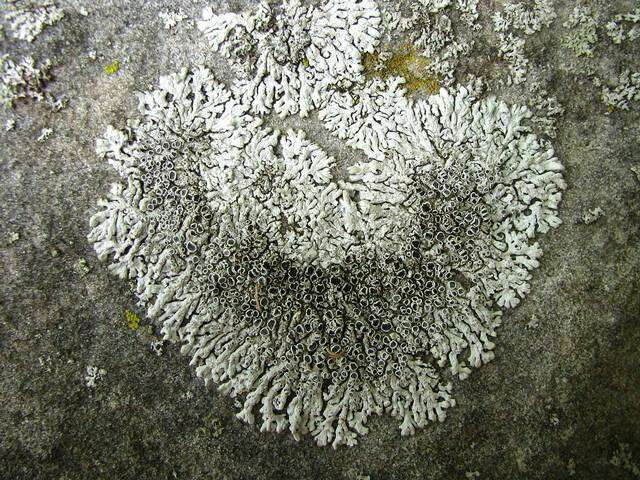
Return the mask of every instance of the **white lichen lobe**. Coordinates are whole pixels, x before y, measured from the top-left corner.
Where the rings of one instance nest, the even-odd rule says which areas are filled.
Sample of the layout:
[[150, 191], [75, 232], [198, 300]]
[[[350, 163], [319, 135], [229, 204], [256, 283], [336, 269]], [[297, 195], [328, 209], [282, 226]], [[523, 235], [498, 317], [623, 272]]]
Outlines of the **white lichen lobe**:
[[9, 22], [9, 27], [14, 38], [31, 42], [47, 27], [55, 24], [64, 17], [64, 11], [57, 6], [52, 0], [5, 0], [2, 5], [4, 19]]
[[39, 64], [31, 57], [25, 57], [17, 62], [8, 55], [2, 55], [0, 58], [0, 103], [6, 108], [12, 108], [18, 99], [28, 98], [38, 101], [55, 101], [51, 95], [44, 90], [46, 83], [50, 78], [49, 73], [51, 62], [47, 60]]
[[35, 141], [42, 142], [48, 139], [53, 133], [53, 129], [46, 127], [44, 127]]
[[640, 72], [635, 72], [625, 69], [614, 81], [613, 85], [606, 85], [602, 86], [601, 95], [603, 101], [608, 108], [610, 113], [617, 109], [622, 110], [628, 110], [630, 107], [630, 103], [640, 101]]
[[273, 110], [279, 115], [299, 114], [304, 117], [312, 110], [319, 107], [326, 96], [329, 88], [341, 85], [347, 85], [362, 78], [361, 56], [367, 52], [373, 52], [379, 34], [380, 14], [373, 0], [330, 0], [317, 7], [304, 5], [298, 0], [286, 0], [279, 10], [263, 1], [252, 13], [215, 15], [211, 7], [205, 8], [202, 20], [197, 23], [215, 51], [219, 50], [226, 56], [232, 59], [244, 77], [234, 86], [235, 94], [246, 104], [252, 104], [252, 111], [258, 114], [265, 114]]
[[504, 6], [504, 10], [496, 12], [492, 17], [494, 31], [498, 34], [499, 44], [499, 55], [508, 63], [509, 73], [507, 80], [507, 85], [523, 83], [526, 79], [529, 68], [529, 60], [525, 52], [526, 42], [526, 37], [538, 32], [544, 27], [548, 27], [557, 16], [550, 0], [536, 0], [532, 2], [521, 2], [507, 1]]
[[[164, 340], [180, 341], [198, 375], [237, 400], [240, 419], [253, 424], [259, 412], [262, 431], [290, 431], [296, 439], [311, 433], [319, 445], [354, 445], [366, 431], [369, 415], [387, 413], [397, 418], [404, 436], [434, 420], [442, 421], [453, 404], [451, 375], [464, 380], [474, 368], [494, 359], [494, 339], [504, 309], [516, 306], [529, 291], [529, 280], [543, 253], [534, 238], [561, 223], [556, 214], [564, 183], [552, 146], [525, 126], [532, 112], [491, 97], [478, 101], [466, 87], [444, 89], [425, 100], [409, 100], [398, 77], [368, 79], [362, 74], [361, 57], [378, 46], [380, 13], [372, 1], [331, 0], [315, 8], [291, 0], [282, 11], [263, 3], [254, 13], [216, 15], [208, 8], [199, 27], [214, 46], [245, 67], [242, 78], [227, 89], [204, 66], [160, 78], [158, 89], [139, 94], [139, 120], [122, 131], [110, 126], [95, 148], [122, 176], [92, 218], [89, 238], [101, 260], [111, 259], [111, 272], [134, 283], [139, 302], [161, 326]], [[366, 156], [336, 177], [338, 161], [300, 130], [274, 131], [263, 124], [262, 114], [307, 115], [313, 111], [329, 133]]]
[[160, 11], [159, 16], [163, 22], [165, 30], [174, 30], [177, 26], [188, 18], [182, 11], [170, 11]]
[[87, 388], [96, 388], [101, 379], [107, 374], [106, 370], [95, 366], [90, 365], [86, 367], [86, 372], [84, 378], [85, 384]]
[[573, 51], [576, 56], [592, 57], [595, 49], [598, 38], [597, 29], [598, 31], [598, 16], [592, 9], [586, 6], [577, 5], [574, 9], [569, 18], [563, 25], [569, 32], [564, 40], [564, 44]]
[[583, 224], [589, 225], [594, 223], [604, 216], [605, 212], [601, 207], [594, 207], [596, 208], [590, 209], [581, 216], [581, 220]]

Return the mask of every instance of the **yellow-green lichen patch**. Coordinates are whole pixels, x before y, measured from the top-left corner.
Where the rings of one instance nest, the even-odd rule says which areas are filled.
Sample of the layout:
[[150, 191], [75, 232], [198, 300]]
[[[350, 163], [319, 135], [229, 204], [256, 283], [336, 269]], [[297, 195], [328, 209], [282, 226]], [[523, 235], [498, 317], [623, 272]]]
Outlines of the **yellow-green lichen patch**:
[[220, 419], [214, 416], [216, 414], [210, 413], [204, 418], [204, 425], [197, 428], [196, 432], [200, 435], [204, 437], [210, 436], [212, 438], [219, 438], [224, 432], [224, 427]]
[[365, 76], [368, 78], [372, 78], [376, 77], [384, 79], [395, 76], [402, 76], [405, 80], [404, 87], [408, 92], [421, 90], [431, 94], [437, 93], [440, 88], [440, 82], [429, 70], [429, 60], [415, 51], [414, 47], [408, 44], [403, 46], [397, 51], [392, 54], [388, 59], [384, 60], [379, 52], [367, 53], [363, 56], [362, 62]]
[[135, 313], [129, 310], [125, 310], [125, 319], [127, 323], [128, 328], [134, 330], [138, 329], [140, 322], [140, 317]]
[[91, 271], [91, 268], [88, 263], [86, 259], [82, 258], [81, 258], [75, 262], [74, 266], [74, 270], [77, 274], [81, 276], [85, 276], [87, 274]]
[[114, 60], [114, 61], [110, 63], [104, 67], [104, 72], [108, 75], [112, 75], [118, 72], [120, 68], [120, 63], [118, 60]]

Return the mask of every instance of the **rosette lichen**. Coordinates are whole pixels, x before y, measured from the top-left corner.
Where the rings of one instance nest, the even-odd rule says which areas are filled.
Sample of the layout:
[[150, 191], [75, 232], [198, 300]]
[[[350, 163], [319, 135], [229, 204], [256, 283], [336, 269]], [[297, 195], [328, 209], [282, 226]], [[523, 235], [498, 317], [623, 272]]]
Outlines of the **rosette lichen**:
[[[505, 308], [515, 307], [528, 291], [530, 275], [542, 252], [534, 238], [560, 223], [556, 211], [564, 183], [552, 147], [528, 130], [529, 110], [490, 98], [479, 100], [462, 87], [413, 101], [406, 96], [401, 78], [366, 79], [358, 66], [345, 67], [344, 56], [357, 59], [376, 45], [378, 11], [372, 2], [332, 1], [319, 8], [304, 8], [292, 1], [282, 15], [267, 17], [267, 13], [214, 15], [207, 9], [201, 27], [218, 49], [241, 40], [257, 50], [258, 67], [230, 89], [217, 81], [206, 67], [200, 67], [160, 78], [159, 88], [139, 95], [139, 119], [122, 131], [110, 127], [96, 148], [122, 176], [91, 220], [90, 238], [100, 259], [111, 258], [110, 271], [133, 282], [140, 303], [161, 326], [165, 340], [180, 341], [198, 375], [243, 403], [238, 417], [252, 424], [259, 411], [264, 432], [290, 430], [296, 439], [309, 432], [320, 445], [355, 444], [370, 415], [387, 413], [399, 419], [402, 434], [410, 434], [434, 420], [444, 420], [446, 409], [455, 404], [448, 376], [467, 377], [473, 368], [493, 359], [494, 338]], [[336, 167], [340, 162], [300, 130], [272, 130], [258, 115], [273, 112], [286, 116], [314, 111], [327, 132], [364, 155], [341, 176]], [[341, 43], [339, 49], [316, 55], [328, 41]], [[294, 49], [278, 58], [281, 48]]]

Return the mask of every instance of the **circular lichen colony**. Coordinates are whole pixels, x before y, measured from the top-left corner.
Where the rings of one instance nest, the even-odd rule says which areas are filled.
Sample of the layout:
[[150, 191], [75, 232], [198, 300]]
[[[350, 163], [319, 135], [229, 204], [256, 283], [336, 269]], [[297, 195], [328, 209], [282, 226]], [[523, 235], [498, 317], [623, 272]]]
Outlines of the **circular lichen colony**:
[[[549, 143], [532, 134], [526, 124], [530, 111], [489, 98], [479, 100], [463, 87], [414, 101], [406, 96], [400, 78], [365, 79], [359, 66], [362, 52], [371, 50], [377, 41], [379, 13], [371, 1], [331, 0], [319, 7], [303, 7], [295, 0], [277, 16], [264, 4], [256, 13], [216, 15], [207, 9], [200, 25], [214, 47], [258, 56], [252, 76], [226, 89], [203, 67], [160, 78], [159, 89], [139, 95], [140, 118], [123, 132], [110, 127], [96, 147], [126, 181], [115, 185], [91, 221], [90, 239], [101, 259], [112, 258], [111, 271], [133, 283], [141, 305], [161, 324], [165, 339], [181, 342], [200, 376], [244, 403], [238, 417], [252, 424], [258, 411], [265, 431], [290, 430], [296, 439], [309, 432], [320, 445], [355, 444], [370, 415], [388, 413], [399, 419], [402, 434], [410, 434], [431, 420], [444, 420], [446, 409], [454, 404], [449, 376], [467, 377], [471, 369], [493, 359], [493, 342], [503, 309], [516, 306], [528, 291], [530, 275], [542, 253], [534, 238], [560, 223], [556, 213], [563, 186], [561, 167]], [[327, 131], [367, 157], [346, 169], [345, 179], [333, 176], [341, 159], [332, 158], [301, 131], [267, 129], [256, 115], [274, 112], [281, 116], [313, 112]]]
[[[476, 101], [462, 88], [454, 98], [444, 91], [427, 102], [410, 103], [397, 84], [372, 83], [348, 94], [336, 92], [320, 113], [330, 131], [335, 130], [352, 101], [349, 128], [340, 129], [347, 142], [367, 153], [368, 160], [349, 169], [349, 179], [339, 185], [330, 177], [334, 160], [298, 132], [281, 133], [267, 129], [204, 68], [161, 78], [159, 90], [139, 95], [141, 120], [122, 133], [110, 127], [97, 148], [126, 180], [126, 185], [115, 184], [99, 212], [92, 217], [90, 238], [101, 260], [112, 255], [111, 271], [136, 283], [136, 293], [150, 317], [159, 319], [165, 339], [182, 341], [200, 376], [219, 385], [222, 391], [245, 399], [239, 417], [251, 423], [259, 410], [264, 431], [290, 429], [296, 438], [310, 432], [320, 445], [354, 444], [370, 414], [387, 412], [400, 418], [403, 435], [443, 416], [453, 402], [450, 383], [441, 380], [442, 366], [464, 379], [473, 368], [493, 358], [491, 339], [501, 319], [500, 307], [514, 306], [528, 290], [529, 272], [542, 252], [530, 238], [558, 222], [554, 213], [563, 183], [551, 149], [522, 127], [526, 112], [492, 100]], [[390, 126], [376, 118], [386, 103], [406, 112]], [[384, 131], [388, 144], [370, 140]]]

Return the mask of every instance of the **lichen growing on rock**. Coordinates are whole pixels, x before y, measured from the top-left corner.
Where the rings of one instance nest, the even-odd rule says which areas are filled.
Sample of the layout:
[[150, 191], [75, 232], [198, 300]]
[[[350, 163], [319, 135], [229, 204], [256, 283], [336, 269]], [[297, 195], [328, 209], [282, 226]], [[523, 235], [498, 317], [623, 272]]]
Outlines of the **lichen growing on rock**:
[[214, 50], [221, 50], [227, 57], [231, 57], [247, 78], [238, 82], [234, 87], [234, 93], [245, 103], [251, 103], [254, 113], [265, 114], [272, 110], [281, 116], [298, 113], [303, 116], [319, 106], [325, 97], [327, 88], [338, 85], [348, 85], [362, 76], [361, 58], [365, 52], [372, 53], [379, 34], [380, 14], [373, 0], [330, 0], [318, 7], [305, 6], [298, 0], [286, 0], [279, 9], [264, 2], [252, 13], [214, 15], [212, 8], [206, 8], [197, 26], [206, 36]]
[[[386, 413], [398, 418], [403, 436], [444, 417], [454, 402], [449, 374], [465, 379], [473, 368], [493, 359], [493, 342], [503, 309], [516, 306], [529, 290], [530, 271], [537, 267], [542, 252], [534, 238], [561, 223], [556, 213], [564, 183], [551, 145], [533, 135], [523, 123], [531, 114], [526, 107], [510, 106], [494, 98], [479, 100], [461, 86], [414, 102], [406, 96], [401, 77], [367, 79], [361, 71], [361, 55], [376, 48], [378, 10], [372, 2], [330, 1], [318, 8], [303, 8], [297, 1], [274, 17], [265, 4], [258, 13], [215, 15], [207, 9], [200, 27], [216, 47], [231, 54], [238, 41], [246, 45], [259, 66], [228, 90], [204, 66], [160, 78], [159, 89], [139, 94], [139, 119], [122, 132], [110, 127], [96, 147], [124, 180], [115, 185], [91, 220], [90, 239], [100, 259], [111, 259], [110, 271], [135, 283], [140, 304], [161, 324], [164, 340], [181, 341], [199, 376], [243, 403], [239, 418], [253, 424], [259, 411], [264, 432], [290, 430], [296, 439], [311, 433], [319, 445], [355, 445], [370, 415]], [[305, 115], [314, 110], [327, 130], [367, 157], [347, 169], [346, 179], [335, 176], [333, 167], [337, 161], [299, 130], [270, 130], [258, 114]], [[318, 52], [332, 42], [324, 56]]]
[[[406, 86], [409, 90], [424, 89], [428, 91], [436, 90], [434, 83], [449, 87], [455, 83], [456, 71], [464, 57], [469, 55], [475, 44], [473, 35], [468, 34], [481, 28], [479, 23], [478, 0], [459, 0], [455, 2], [448, 0], [404, 0], [396, 2], [388, 2], [381, 12], [385, 44], [396, 45], [409, 40], [411, 47], [404, 52], [397, 52], [392, 48], [391, 58], [396, 65], [391, 68], [401, 75], [405, 75], [409, 66]], [[461, 24], [456, 28], [452, 19], [458, 19]]]
[[25, 57], [17, 62], [7, 55], [2, 55], [0, 58], [0, 103], [7, 108], [13, 107], [16, 100], [24, 98], [30, 98], [37, 101], [44, 101], [53, 98], [50, 94], [44, 90], [46, 83], [50, 78], [49, 71], [51, 64], [49, 60], [39, 64], [31, 57]]
[[387, 79], [391, 77], [402, 77], [404, 80], [404, 88], [410, 91], [421, 90], [431, 94], [437, 93], [440, 88], [439, 81], [428, 69], [429, 63], [428, 59], [423, 56], [418, 54], [413, 46], [409, 45], [404, 45], [396, 52], [383, 56], [377, 52], [365, 54], [363, 58], [363, 67], [366, 78], [376, 78]]
[[110, 63], [104, 66], [103, 71], [108, 75], [115, 75], [120, 69], [120, 63], [118, 59], [114, 60]]
[[64, 11], [57, 6], [50, 0], [44, 0], [40, 2], [29, 0], [6, 0], [3, 4], [3, 16], [5, 20], [9, 22], [10, 29], [14, 38], [31, 42], [48, 26], [52, 26], [64, 17]]
[[624, 69], [619, 76], [613, 80], [612, 85], [606, 85], [602, 86], [601, 95], [603, 102], [607, 105], [609, 113], [617, 109], [622, 110], [629, 110], [631, 102], [636, 102], [640, 101], [640, 72], [632, 72], [628, 69]]
[[125, 314], [124, 315], [127, 326], [131, 329], [134, 330], [138, 329], [140, 322], [140, 318], [136, 313], [129, 310], [125, 310]]
[[598, 18], [591, 8], [577, 4], [568, 20], [562, 25], [571, 31], [564, 40], [565, 46], [571, 49], [576, 56], [592, 57], [594, 52], [598, 36], [597, 32], [598, 28]]
[[526, 80], [529, 67], [529, 60], [525, 53], [526, 37], [538, 32], [544, 27], [548, 27], [556, 17], [553, 3], [549, 0], [535, 0], [535, 2], [521, 2], [507, 1], [504, 6], [504, 10], [496, 12], [492, 17], [494, 31], [498, 34], [499, 42], [499, 55], [508, 63], [509, 73], [506, 84], [520, 84]]

